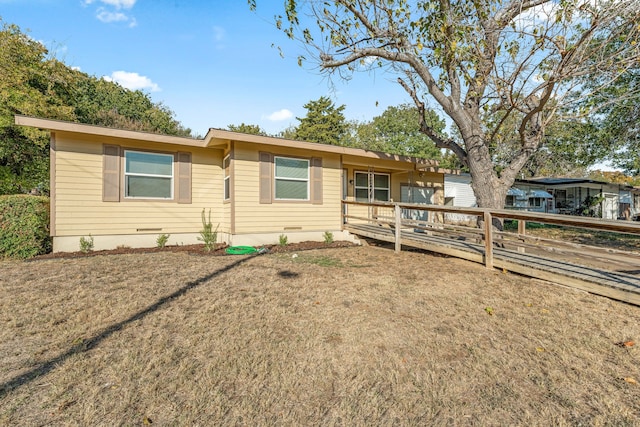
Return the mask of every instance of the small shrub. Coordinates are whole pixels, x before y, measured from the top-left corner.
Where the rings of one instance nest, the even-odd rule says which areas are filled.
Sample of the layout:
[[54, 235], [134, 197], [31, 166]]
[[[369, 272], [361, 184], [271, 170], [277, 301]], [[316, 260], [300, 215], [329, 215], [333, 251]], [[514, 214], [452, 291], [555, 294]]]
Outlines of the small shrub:
[[216, 227], [214, 231], [213, 226], [211, 222], [211, 210], [209, 210], [208, 220], [205, 214], [205, 209], [203, 209], [201, 214], [202, 220], [203, 228], [200, 232], [200, 237], [197, 239], [203, 242], [205, 247], [205, 251], [209, 252], [214, 248], [217, 241], [217, 235], [219, 224]]
[[49, 235], [49, 197], [22, 195], [5, 195], [0, 197], [0, 258], [5, 257], [24, 259], [51, 251], [51, 239]]
[[324, 241], [324, 243], [328, 245], [332, 243], [333, 243], [334, 239], [333, 233], [329, 232], [330, 231], [325, 231], [323, 235]]
[[169, 239], [170, 235], [168, 234], [163, 234], [159, 235], [156, 241], [157, 247], [160, 248], [164, 248], [166, 245]]
[[94, 241], [93, 237], [89, 234], [89, 238], [85, 238], [84, 236], [80, 237], [80, 251], [84, 253], [87, 253], [93, 251], [94, 245]]
[[279, 245], [282, 246], [286, 246], [288, 243], [288, 238], [285, 234], [281, 234], [279, 237]]

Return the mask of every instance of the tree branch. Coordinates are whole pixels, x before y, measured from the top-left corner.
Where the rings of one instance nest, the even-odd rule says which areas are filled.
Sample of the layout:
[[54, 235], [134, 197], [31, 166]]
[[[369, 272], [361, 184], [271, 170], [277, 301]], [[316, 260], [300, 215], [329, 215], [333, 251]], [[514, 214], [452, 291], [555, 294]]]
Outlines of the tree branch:
[[437, 147], [440, 148], [448, 149], [455, 153], [464, 165], [468, 167], [467, 160], [467, 154], [465, 150], [451, 138], [445, 139], [438, 134], [427, 124], [425, 104], [418, 97], [414, 88], [408, 85], [402, 78], [398, 78], [398, 82], [412, 98], [418, 110], [419, 116], [419, 125], [420, 131], [433, 140]]

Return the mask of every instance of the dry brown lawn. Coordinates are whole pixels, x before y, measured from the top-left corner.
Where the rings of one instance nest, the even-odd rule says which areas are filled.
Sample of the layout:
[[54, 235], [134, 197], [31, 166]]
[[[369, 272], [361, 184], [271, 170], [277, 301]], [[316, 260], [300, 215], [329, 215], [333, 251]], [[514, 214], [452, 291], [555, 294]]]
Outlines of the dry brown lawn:
[[603, 425], [640, 425], [640, 348], [621, 343], [640, 339], [640, 308], [539, 281], [495, 271], [465, 261], [415, 252], [396, 253], [381, 247], [358, 247], [256, 256], [201, 256], [184, 253], [133, 254], [18, 262], [0, 261], [0, 424], [5, 425], [319, 425], [363, 426], [368, 425]]

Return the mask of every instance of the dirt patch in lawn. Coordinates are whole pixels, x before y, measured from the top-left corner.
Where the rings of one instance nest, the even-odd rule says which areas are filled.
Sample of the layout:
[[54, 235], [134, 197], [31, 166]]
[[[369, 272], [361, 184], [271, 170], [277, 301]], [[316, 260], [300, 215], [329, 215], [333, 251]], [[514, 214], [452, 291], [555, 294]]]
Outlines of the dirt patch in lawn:
[[640, 408], [640, 354], [636, 342], [640, 337], [640, 308], [511, 274], [505, 274], [462, 260], [406, 251], [396, 255], [388, 248], [371, 246], [312, 250], [247, 256], [202, 256], [187, 252], [136, 253], [21, 262], [0, 260], [0, 425], [377, 425], [636, 425]]

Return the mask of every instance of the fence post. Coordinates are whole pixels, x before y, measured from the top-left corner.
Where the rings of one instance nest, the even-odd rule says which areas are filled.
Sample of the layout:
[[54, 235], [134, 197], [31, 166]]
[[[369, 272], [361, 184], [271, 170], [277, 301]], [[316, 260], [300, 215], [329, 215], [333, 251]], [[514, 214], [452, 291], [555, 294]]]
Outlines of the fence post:
[[[518, 220], [518, 234], [521, 235], [525, 235], [526, 233], [526, 220]], [[518, 247], [518, 249], [517, 249], [519, 253], [525, 253], [525, 248], [523, 247]]]
[[489, 210], [484, 210], [485, 242], [485, 264], [486, 268], [493, 269], [493, 235], [492, 216]]
[[400, 254], [401, 250], [401, 210], [400, 206], [396, 202], [394, 212], [395, 210], [395, 252]]
[[347, 215], [348, 217], [348, 206], [343, 200], [342, 203], [342, 221], [343, 225], [346, 225], [348, 222]]

